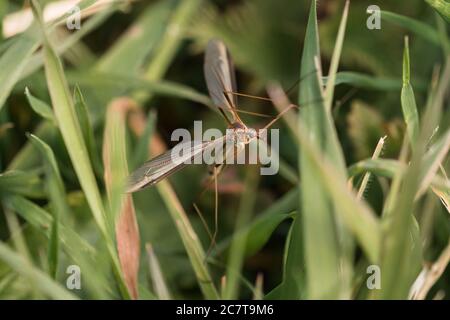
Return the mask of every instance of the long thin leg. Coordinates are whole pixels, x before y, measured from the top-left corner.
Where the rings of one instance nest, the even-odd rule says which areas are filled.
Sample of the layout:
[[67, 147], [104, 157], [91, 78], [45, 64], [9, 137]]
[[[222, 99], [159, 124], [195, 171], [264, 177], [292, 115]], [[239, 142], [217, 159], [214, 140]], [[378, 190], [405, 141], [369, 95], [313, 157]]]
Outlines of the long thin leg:
[[271, 102], [272, 100], [270, 98], [247, 94], [234, 92], [232, 91], [225, 91], [225, 93], [228, 93], [233, 95], [245, 97], [260, 100], [267, 101]]
[[209, 256], [209, 255], [216, 244], [216, 239], [218, 232], [218, 194], [217, 173], [217, 169], [214, 165], [214, 178], [215, 198], [214, 220], [215, 218], [214, 226], [214, 232], [212, 236], [211, 242], [206, 254], [206, 260]]
[[204, 217], [200, 210], [196, 204], [197, 203], [193, 203], [193, 206], [196, 212], [200, 218], [201, 221], [206, 230], [209, 237], [210, 241], [212, 241], [213, 237], [211, 232], [205, 219], [204, 218]]
[[293, 108], [300, 108], [297, 105], [291, 104], [282, 111], [271, 121], [262, 129], [266, 129], [273, 125], [276, 121], [277, 121], [287, 112]]

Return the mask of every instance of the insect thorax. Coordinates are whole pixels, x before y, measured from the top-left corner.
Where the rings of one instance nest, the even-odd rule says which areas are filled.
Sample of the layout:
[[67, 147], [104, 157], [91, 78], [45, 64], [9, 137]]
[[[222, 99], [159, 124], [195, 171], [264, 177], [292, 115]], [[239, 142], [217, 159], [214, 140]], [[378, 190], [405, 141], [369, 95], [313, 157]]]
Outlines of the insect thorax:
[[247, 144], [253, 139], [256, 137], [256, 132], [253, 128], [248, 128], [244, 125], [238, 122], [236, 122], [231, 125], [227, 131], [227, 141], [229, 141], [236, 145], [243, 144]]

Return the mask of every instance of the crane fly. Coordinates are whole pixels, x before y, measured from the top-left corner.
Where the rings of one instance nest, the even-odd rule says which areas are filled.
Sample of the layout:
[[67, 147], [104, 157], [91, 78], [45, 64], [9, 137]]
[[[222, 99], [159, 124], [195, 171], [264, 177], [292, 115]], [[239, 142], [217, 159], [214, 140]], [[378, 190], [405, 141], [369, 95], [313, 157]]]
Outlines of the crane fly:
[[[188, 151], [180, 156], [174, 157], [172, 149], [146, 162], [132, 173], [128, 176], [127, 188], [127, 192], [134, 192], [155, 184], [186, 166], [193, 158], [204, 153], [206, 151], [217, 150], [218, 147], [222, 148], [227, 142], [236, 148], [236, 152], [243, 150], [247, 144], [259, 138], [258, 134], [255, 130], [246, 126], [239, 116], [236, 105], [237, 88], [236, 83], [234, 66], [228, 51], [224, 43], [219, 40], [210, 40], [206, 49], [204, 63], [204, 74], [209, 94], [214, 104], [218, 109], [224, 118], [228, 125], [227, 134], [217, 139], [211, 141], [189, 142], [192, 145], [186, 146]], [[284, 110], [274, 119], [262, 129], [267, 129], [286, 112], [290, 109], [297, 106], [291, 105]], [[225, 149], [225, 158], [220, 157], [223, 161], [229, 154], [229, 150]]]

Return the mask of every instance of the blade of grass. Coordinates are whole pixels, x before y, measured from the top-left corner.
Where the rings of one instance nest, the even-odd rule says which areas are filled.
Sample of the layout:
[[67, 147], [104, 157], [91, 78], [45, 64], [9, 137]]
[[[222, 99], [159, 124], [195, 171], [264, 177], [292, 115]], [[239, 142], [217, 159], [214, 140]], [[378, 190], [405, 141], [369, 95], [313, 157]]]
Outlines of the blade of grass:
[[450, 23], [450, 5], [448, 1], [442, 0], [425, 0], [428, 4], [436, 10], [447, 22], [448, 23]]
[[53, 123], [56, 124], [56, 120], [52, 110], [50, 106], [46, 103], [41, 100], [38, 99], [31, 94], [27, 86], [25, 89], [25, 94], [30, 105], [33, 110], [39, 115], [43, 118], [48, 120]]
[[45, 198], [45, 194], [43, 186], [43, 182], [39, 176], [41, 170], [31, 170], [26, 172], [21, 170], [10, 170], [0, 174], [0, 192], [9, 192], [18, 194], [26, 196], [32, 198]]
[[148, 261], [150, 274], [152, 279], [154, 290], [157, 295], [158, 299], [163, 300], [171, 300], [171, 296], [167, 286], [158, 260], [156, 256], [150, 243], [146, 243], [146, 249], [148, 257]]
[[[197, 236], [191, 225], [183, 208], [174, 190], [166, 179], [158, 183], [156, 187], [168, 210], [176, 226], [189, 257], [203, 294], [208, 299], [218, 299], [219, 296], [208, 269], [205, 263], [206, 259], [205, 254]], [[166, 27], [166, 35], [160, 44], [145, 72], [145, 80], [150, 81], [159, 81], [163, 76], [173, 59], [181, 44], [181, 37], [180, 30], [185, 29], [188, 22], [196, 12], [199, 6], [203, 2], [200, 0], [193, 1], [184, 1], [179, 4]], [[139, 101], [149, 100], [152, 96], [138, 89], [133, 95]]]
[[[161, 79], [167, 70], [170, 64], [174, 58], [181, 44], [182, 30], [186, 30], [187, 25], [192, 17], [198, 10], [203, 1], [201, 0], [192, 0], [190, 1], [185, 1], [179, 2], [167, 24], [166, 25], [165, 33], [155, 52], [149, 65], [144, 75], [145, 79], [152, 81]], [[148, 100], [152, 96], [149, 94], [144, 92], [140, 92], [135, 95], [135, 97], [139, 103]]]
[[50, 198], [53, 208], [54, 218], [59, 221], [59, 217], [61, 217], [62, 221], [67, 221], [72, 215], [68, 204], [65, 197], [67, 197], [64, 185], [57, 163], [55, 156], [51, 148], [42, 140], [33, 134], [29, 134], [28, 137], [39, 152], [43, 160], [46, 177], [46, 184], [49, 200]]
[[307, 157], [309, 157], [314, 165], [311, 167], [316, 177], [333, 199], [338, 213], [339, 213], [349, 229], [353, 232], [355, 236], [361, 245], [366, 255], [371, 262], [376, 263], [379, 257], [381, 228], [378, 220], [370, 208], [363, 202], [357, 200], [356, 195], [351, 192], [347, 187], [347, 183], [342, 177], [341, 173], [336, 170], [329, 160], [325, 159], [317, 149], [317, 147], [309, 141], [305, 125], [300, 121], [299, 129], [300, 137], [300, 142], [303, 147], [303, 151]]
[[430, 266], [425, 266], [413, 285], [410, 292], [410, 299], [419, 300], [425, 299], [428, 293], [433, 286], [439, 279], [441, 277], [450, 261], [450, 240], [446, 248], [442, 252], [438, 259]]
[[60, 248], [59, 239], [59, 225], [58, 220], [54, 219], [51, 228], [50, 236], [48, 246], [47, 260], [49, 268], [49, 275], [54, 279], [56, 279], [58, 269], [59, 261], [59, 246]]
[[437, 141], [432, 145], [423, 158], [423, 165], [421, 169], [420, 176], [421, 183], [420, 188], [416, 196], [420, 196], [430, 185], [435, 177], [437, 176], [437, 172], [442, 163], [444, 162], [450, 148], [450, 130], [446, 130], [448, 131]]
[[219, 298], [217, 290], [214, 284], [206, 264], [206, 256], [197, 235], [193, 229], [183, 208], [171, 185], [165, 180], [163, 180], [156, 186], [161, 197], [170, 213], [172, 218], [175, 222], [178, 231], [185, 247], [199, 283], [201, 289], [206, 299], [217, 299]]
[[32, 259], [30, 253], [26, 240], [23, 233], [22, 227], [16, 215], [6, 206], [2, 206], [9, 231], [11, 241], [15, 249], [28, 263], [32, 263]]
[[18, 80], [28, 61], [28, 60], [39, 45], [39, 34], [35, 23], [30, 27], [29, 31], [19, 36], [14, 42], [0, 58], [0, 111], [3, 106], [12, 89]]
[[140, 239], [134, 206], [131, 195], [124, 193], [125, 187], [125, 183], [128, 172], [125, 138], [126, 138], [126, 130], [125, 126], [127, 113], [137, 108], [136, 104], [131, 100], [127, 98], [117, 98], [110, 103], [107, 109], [106, 122], [103, 144], [103, 160], [105, 169], [104, 178], [109, 200], [111, 215], [110, 219], [115, 222], [117, 249], [122, 271], [129, 293], [133, 299], [138, 299], [138, 275], [140, 256]]
[[0, 241], [0, 259], [2, 260], [14, 270], [27, 279], [36, 286], [37, 289], [49, 297], [54, 299], [69, 300], [77, 299], [77, 297], [75, 296], [38, 269], [34, 267], [21, 256], [16, 253], [3, 243]]
[[206, 106], [217, 112], [217, 108], [213, 107], [209, 97], [188, 86], [170, 81], [162, 80], [149, 80], [136, 76], [117, 75], [111, 72], [105, 73], [77, 73], [70, 72], [68, 75], [68, 80], [70, 84], [78, 84], [91, 87], [97, 89], [104, 89], [106, 88], [111, 90], [120, 87], [121, 89], [126, 88], [129, 90], [142, 91], [148, 91], [152, 94], [156, 94], [166, 96], [177, 97], [197, 102]]
[[444, 55], [446, 56], [450, 54], [450, 40], [448, 36], [447, 29], [447, 23], [438, 15], [440, 14], [436, 14], [436, 20], [437, 28], [442, 46], [442, 50]]
[[[6, 100], [17, 81], [19, 80], [33, 53], [40, 46], [42, 38], [36, 23], [35, 21], [27, 30], [26, 32], [18, 36], [13, 42], [7, 50], [0, 58], [0, 110], [1, 110]], [[94, 0], [84, 0], [77, 4], [81, 11], [87, 8], [95, 2]], [[66, 16], [60, 18], [58, 23], [66, 22], [65, 21]]]
[[50, 235], [48, 250], [48, 262], [50, 270], [50, 275], [55, 279], [58, 266], [60, 241], [59, 238], [59, 223], [60, 219], [66, 221], [72, 216], [68, 205], [66, 201], [66, 194], [63, 182], [53, 152], [47, 144], [34, 135], [28, 135], [28, 137], [39, 151], [43, 159], [46, 177], [46, 189], [52, 205], [53, 221]]
[[[360, 186], [358, 190], [357, 197], [358, 199], [362, 199], [365, 192], [371, 176], [371, 172], [366, 172], [363, 178]], [[386, 136], [382, 138], [381, 137], [378, 143], [372, 156], [372, 159], [377, 159], [380, 155], [383, 149], [386, 138]]]
[[405, 37], [405, 42], [403, 60], [403, 84], [401, 92], [401, 102], [403, 114], [410, 142], [413, 147], [417, 140], [419, 132], [419, 118], [413, 89], [410, 82], [410, 65], [409, 46], [409, 42], [408, 37]]
[[[415, 208], [414, 200], [421, 184], [420, 173], [425, 165], [423, 157], [429, 139], [439, 122], [445, 94], [448, 89], [450, 78], [450, 59], [447, 58], [447, 64], [440, 80], [436, 95], [430, 101], [425, 110], [419, 138], [413, 150], [412, 160], [404, 173], [396, 175], [384, 209], [383, 220], [384, 224], [383, 249], [383, 254], [381, 262], [381, 267], [383, 271], [382, 288], [376, 296], [384, 299], [397, 299], [406, 298], [410, 287], [420, 267], [420, 261], [415, 261], [411, 248], [411, 241], [409, 237], [411, 217]], [[400, 159], [405, 163], [405, 157]]]
[[[115, 59], [109, 58], [107, 62], [102, 63], [103, 57], [99, 60], [98, 65], [101, 65], [102, 75], [98, 76], [98, 73], [87, 73], [87, 77], [80, 79], [80, 77], [72, 77], [70, 72], [67, 76], [72, 85], [79, 84], [90, 85], [97, 90], [105, 91], [105, 96], [109, 99], [120, 91], [134, 81], [131, 76], [137, 77], [137, 74], [127, 74], [129, 78], [119, 78], [116, 74], [116, 68], [119, 63], [126, 64], [119, 69], [126, 70], [139, 70], [142, 66], [134, 64], [138, 61], [142, 63], [144, 59], [157, 44], [160, 35], [151, 36], [154, 30], [161, 30], [165, 24], [165, 19], [153, 19], [146, 18], [144, 23], [131, 24], [129, 33], [132, 33], [132, 29], [141, 31], [140, 37], [146, 41], [136, 41], [141, 46], [133, 47], [135, 46], [120, 45], [121, 41], [110, 49], [108, 53], [108, 57], [115, 56]], [[10, 169], [22, 169], [31, 168], [38, 163], [38, 159], [31, 145], [28, 143], [16, 156], [9, 166]], [[180, 91], [180, 97], [190, 99], [205, 104], [209, 104], [209, 98], [199, 94], [187, 87], [179, 87], [166, 86], [162, 84], [160, 89], [158, 86], [155, 90], [161, 89], [162, 94], [172, 95]], [[54, 139], [57, 134], [55, 129], [48, 123], [42, 123], [35, 132], [36, 135], [47, 141]], [[88, 5], [95, 3], [95, 0], [84, 0], [78, 4], [83, 11]], [[99, 83], [103, 83], [109, 79], [107, 93], [104, 87], [99, 88], [95, 85]], [[142, 89], [148, 90], [152, 90], [156, 84], [151, 84], [147, 85], [142, 85]], [[135, 56], [136, 53], [140, 53], [142, 58], [137, 59], [129, 59], [128, 56]], [[98, 117], [93, 117], [93, 127], [98, 126]], [[99, 110], [103, 113], [103, 108], [95, 108], [94, 111]], [[164, 2], [164, 7], [165, 5], [169, 11], [168, 2]], [[152, 46], [149, 43], [152, 38], [154, 42]], [[102, 105], [106, 105], [108, 101], [104, 101]], [[82, 30], [88, 26], [84, 24]], [[146, 11], [144, 15], [151, 14]], [[60, 22], [65, 22], [64, 17]], [[160, 14], [155, 14], [158, 18]]]
[[253, 297], [253, 300], [261, 300], [264, 298], [263, 283], [263, 275], [262, 273], [258, 273], [256, 277], [255, 286]]
[[381, 10], [381, 19], [392, 23], [402, 27], [406, 29], [424, 39], [438, 46], [440, 46], [439, 36], [436, 30], [430, 26], [424, 23], [406, 16], [387, 11]]
[[[337, 72], [336, 78], [335, 85], [346, 84], [352, 85], [357, 88], [361, 88], [373, 90], [388, 91], [398, 91], [402, 87], [401, 83], [399, 79], [386, 77], [376, 77], [369, 75], [361, 73], [344, 71], [345, 72]], [[426, 84], [422, 81], [417, 81], [416, 87], [423, 92], [426, 88]], [[325, 83], [328, 83], [328, 78], [325, 78]]]
[[164, 32], [164, 27], [174, 6], [175, 1], [160, 1], [148, 7], [128, 29], [105, 55], [101, 57], [94, 69], [99, 72], [113, 72], [117, 75], [131, 75], [136, 74], [147, 56], [155, 49]]
[[87, 149], [82, 137], [80, 126], [76, 117], [73, 102], [71, 98], [61, 62], [55, 52], [47, 37], [45, 28], [43, 24], [40, 8], [36, 0], [31, 1], [34, 15], [40, 23], [41, 30], [43, 34], [44, 44], [44, 53], [45, 69], [48, 87], [55, 113], [63, 139], [65, 143], [82, 188], [85, 194], [96, 222], [105, 240], [116, 277], [119, 283], [119, 287], [125, 298], [129, 297], [127, 289], [121, 274], [117, 254], [114, 248], [113, 244], [111, 228], [112, 222], [106, 220], [106, 216], [99, 191], [88, 156]]
[[331, 59], [330, 68], [325, 91], [324, 95], [325, 99], [325, 108], [329, 111], [331, 111], [334, 92], [335, 82], [341, 54], [343, 45], [346, 28], [349, 8], [349, 0], [347, 0], [344, 9], [341, 20], [335, 46], [333, 52], [332, 58]]
[[[174, 222], [190, 260], [199, 284], [201, 290], [206, 299], [218, 299], [219, 297], [206, 264], [206, 255], [196, 234], [175, 192], [170, 184], [167, 180], [163, 180], [156, 185], [156, 188], [168, 210], [171, 217]], [[158, 153], [164, 152], [166, 145], [156, 137], [152, 137], [158, 140], [154, 143], [159, 146]], [[136, 130], [136, 126], [131, 126], [131, 129], [134, 129], [137, 136], [141, 135], [145, 130]], [[139, 127], [144, 127], [143, 123], [146, 122], [141, 120], [142, 124]]]
[[[40, 159], [33, 145], [28, 141], [20, 150], [15, 156], [13, 160], [8, 164], [8, 170], [16, 171], [21, 170], [30, 170], [34, 168], [40, 164]], [[47, 141], [54, 140], [57, 134], [57, 130], [55, 126], [51, 122], [47, 121], [42, 121], [37, 127], [34, 131], [34, 135], [38, 136]]]
[[[396, 160], [384, 159], [367, 159], [359, 162], [349, 167], [348, 171], [350, 178], [365, 172], [370, 172], [375, 175], [383, 177], [392, 178], [394, 177], [396, 173], [406, 170], [406, 165]], [[437, 191], [445, 193], [450, 191], [450, 182], [435, 175], [431, 182], [431, 188], [437, 189], [432, 191]], [[420, 176], [427, 175], [426, 170]]]
[[99, 176], [103, 171], [103, 170], [98, 154], [94, 136], [93, 127], [89, 117], [88, 110], [86, 103], [81, 92], [80, 88], [76, 84], [74, 91], [73, 97], [75, 112], [77, 116], [83, 136], [89, 155], [89, 157], [93, 165], [95, 171]]
[[150, 139], [155, 129], [156, 117], [156, 113], [152, 109], [148, 115], [144, 131], [139, 139], [138, 144], [135, 149], [133, 153], [132, 160], [132, 167], [134, 168], [148, 160], [148, 147]]
[[[105, 270], [99, 267], [106, 265], [102, 258], [92, 246], [82, 238], [72, 229], [60, 223], [59, 228], [60, 241], [63, 249], [73, 261], [76, 264], [83, 270], [86, 281], [86, 286], [92, 290], [93, 296], [102, 299], [111, 298], [112, 296]], [[34, 228], [41, 231], [50, 239], [50, 229], [53, 224], [53, 216], [40, 207], [25, 198], [15, 195], [9, 194], [1, 199], [5, 206], [19, 215]]]
[[[328, 200], [324, 199], [325, 194], [315, 182], [317, 178], [312, 179], [309, 162], [301, 151], [299, 172], [303, 175], [300, 183], [301, 201], [299, 205], [302, 219], [294, 219], [289, 246], [287, 252], [284, 281], [284, 285], [282, 298], [299, 298], [303, 297], [316, 298], [322, 298], [331, 297], [332, 293], [325, 287], [337, 281], [339, 277], [337, 273], [338, 265], [337, 255], [339, 251], [336, 242], [334, 224], [329, 205]], [[314, 60], [319, 54], [319, 45], [316, 14], [316, 1], [312, 1], [308, 20], [301, 65], [301, 71], [318, 70]], [[310, 135], [316, 137], [317, 143], [323, 146], [323, 133], [322, 128], [325, 121], [322, 106], [318, 103], [308, 104], [301, 112], [301, 117], [307, 119], [312, 131]], [[300, 94], [299, 101], [314, 101], [323, 94], [317, 78], [310, 76], [300, 83]], [[322, 195], [322, 199], [318, 200], [316, 195]], [[315, 198], [314, 202], [311, 201], [313, 193]], [[321, 250], [312, 249], [320, 246]], [[317, 237], [320, 233], [325, 236]], [[321, 266], [315, 264], [320, 261]]]
[[[82, 28], [75, 32], [71, 33], [62, 40], [56, 41], [57, 44], [55, 48], [56, 52], [61, 55], [65, 54], [77, 44], [85, 36], [97, 28], [118, 9], [118, 5], [114, 5], [107, 9], [98, 13], [83, 23]], [[44, 58], [42, 52], [35, 52], [28, 60], [26, 65], [20, 75], [19, 80], [23, 80], [41, 68], [44, 63]], [[56, 38], [58, 33], [61, 31], [57, 29], [50, 33], [50, 39]], [[83, 14], [83, 10], [80, 6], [80, 13]], [[77, 5], [83, 4], [81, 2]]]
[[[346, 258], [342, 254], [345, 246], [343, 241], [346, 232], [338, 227], [335, 220], [331, 201], [311, 169], [314, 165], [303, 150], [300, 154], [301, 192], [301, 201], [300, 205], [301, 219], [295, 219], [291, 236], [291, 240], [286, 263], [285, 289], [286, 297], [297, 297], [306, 296], [312, 299], [335, 298], [348, 296], [348, 272]], [[304, 79], [300, 85], [299, 104], [303, 101], [318, 101], [304, 107], [300, 112], [299, 121], [306, 121], [309, 133], [308, 138], [326, 152], [335, 162], [337, 166], [343, 165], [342, 151], [340, 151], [330, 112], [325, 107], [324, 102], [317, 98], [322, 96], [322, 85], [320, 81], [320, 55], [316, 8], [316, 1], [312, 1], [305, 39], [301, 67], [303, 73], [313, 70], [317, 70], [316, 77], [312, 76]], [[300, 288], [304, 283], [301, 269], [304, 264], [306, 271], [306, 280], [307, 288], [305, 296], [305, 288]], [[296, 248], [303, 244], [303, 249]]]
[[[247, 240], [246, 256], [256, 253], [265, 243], [276, 228], [281, 222], [289, 218], [294, 218], [296, 214], [292, 212], [296, 209], [298, 200], [298, 189], [293, 189], [284, 195], [256, 217], [251, 223], [234, 232], [233, 237], [245, 237]], [[211, 257], [215, 257], [228, 249], [231, 243], [231, 237], [227, 237], [218, 244], [211, 254]]]
[[[221, 298], [230, 300], [238, 298], [239, 290], [239, 276], [244, 261], [244, 257], [247, 240], [246, 236], [236, 236], [236, 232], [233, 237], [228, 257], [228, 262], [226, 272], [226, 276], [225, 295]], [[253, 168], [248, 171], [246, 178], [244, 192], [241, 197], [236, 219], [235, 230], [240, 230], [243, 226], [247, 225], [251, 218], [253, 212], [253, 208], [256, 200], [256, 193], [259, 177], [259, 172]]]

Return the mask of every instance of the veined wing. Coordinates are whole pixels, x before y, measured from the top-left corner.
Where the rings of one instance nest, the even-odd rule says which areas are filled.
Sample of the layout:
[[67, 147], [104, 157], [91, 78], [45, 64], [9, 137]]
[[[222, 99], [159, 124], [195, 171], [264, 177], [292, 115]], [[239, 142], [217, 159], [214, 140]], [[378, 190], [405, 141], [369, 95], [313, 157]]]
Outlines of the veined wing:
[[231, 115], [233, 122], [241, 121], [235, 109], [237, 103], [236, 100], [236, 96], [231, 93], [237, 91], [235, 76], [234, 66], [224, 43], [219, 40], [214, 39], [209, 41], [205, 53], [204, 72], [205, 78], [209, 93], [215, 105], [219, 108], [226, 111]]
[[[140, 167], [130, 174], [127, 180], [126, 192], [131, 193], [155, 184], [189, 164], [194, 157], [202, 153], [210, 148], [215, 148], [216, 145], [223, 143], [224, 138], [220, 138], [213, 141], [201, 142], [195, 142], [191, 141], [179, 144], [175, 147], [160, 155], [146, 162]], [[182, 150], [186, 152], [178, 152]]]

